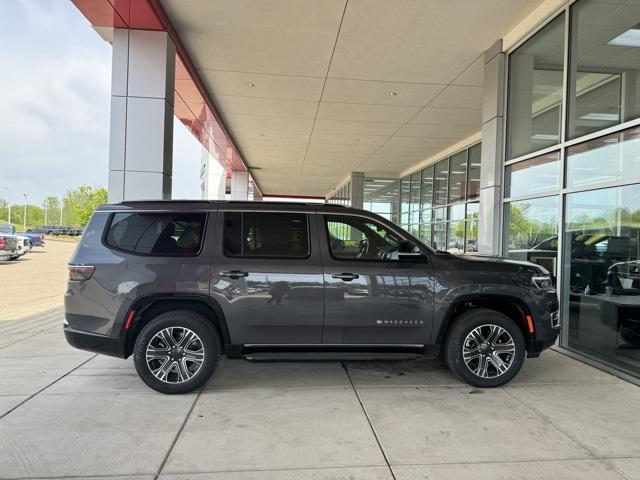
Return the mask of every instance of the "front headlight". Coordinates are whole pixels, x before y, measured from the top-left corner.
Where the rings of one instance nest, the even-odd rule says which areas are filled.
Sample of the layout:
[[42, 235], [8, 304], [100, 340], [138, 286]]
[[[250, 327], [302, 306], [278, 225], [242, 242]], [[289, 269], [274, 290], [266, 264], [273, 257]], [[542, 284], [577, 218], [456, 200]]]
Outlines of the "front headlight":
[[535, 276], [531, 279], [533, 286], [539, 289], [544, 290], [553, 288], [553, 278], [550, 276], [544, 275], [546, 276]]

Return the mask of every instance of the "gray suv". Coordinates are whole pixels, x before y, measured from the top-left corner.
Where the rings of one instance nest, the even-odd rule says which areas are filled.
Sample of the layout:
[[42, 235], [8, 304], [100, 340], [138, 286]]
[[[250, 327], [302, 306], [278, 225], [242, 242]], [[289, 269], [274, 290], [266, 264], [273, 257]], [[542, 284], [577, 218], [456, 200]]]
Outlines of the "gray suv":
[[132, 355], [138, 374], [148, 386], [163, 393], [183, 393], [202, 387], [218, 364], [221, 355], [252, 360], [315, 359], [380, 359], [420, 355], [445, 358], [452, 371], [462, 380], [476, 387], [495, 387], [505, 384], [519, 372], [525, 356], [536, 357], [555, 342], [559, 329], [557, 296], [550, 273], [535, 264], [496, 258], [457, 256], [432, 249], [389, 221], [370, 212], [335, 205], [261, 202], [158, 201], [150, 202], [128, 202], [100, 207], [93, 215], [69, 264], [69, 280], [65, 300], [64, 332], [69, 343], [78, 348], [125, 358]]

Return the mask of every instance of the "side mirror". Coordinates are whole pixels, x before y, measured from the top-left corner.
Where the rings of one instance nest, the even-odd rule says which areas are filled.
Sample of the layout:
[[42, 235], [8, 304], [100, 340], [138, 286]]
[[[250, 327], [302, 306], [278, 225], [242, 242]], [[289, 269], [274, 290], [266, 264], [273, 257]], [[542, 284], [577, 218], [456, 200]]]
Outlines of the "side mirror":
[[410, 263], [415, 263], [424, 262], [426, 258], [419, 248], [413, 242], [407, 241], [401, 241], [398, 245], [398, 261]]

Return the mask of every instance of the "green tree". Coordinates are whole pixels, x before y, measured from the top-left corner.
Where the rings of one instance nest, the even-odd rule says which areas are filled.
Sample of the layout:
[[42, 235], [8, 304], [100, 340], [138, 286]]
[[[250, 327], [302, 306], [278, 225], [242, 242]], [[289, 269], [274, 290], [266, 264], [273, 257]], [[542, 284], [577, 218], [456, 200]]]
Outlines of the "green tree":
[[65, 224], [74, 225], [86, 225], [93, 212], [98, 206], [107, 202], [107, 190], [103, 188], [97, 188], [87, 185], [83, 185], [74, 190], [68, 191], [63, 200], [63, 205], [64, 219]]
[[43, 207], [46, 212], [46, 220], [43, 222], [48, 225], [56, 225], [60, 223], [60, 210], [61, 204], [60, 199], [56, 196], [50, 196], [45, 199], [43, 203]]

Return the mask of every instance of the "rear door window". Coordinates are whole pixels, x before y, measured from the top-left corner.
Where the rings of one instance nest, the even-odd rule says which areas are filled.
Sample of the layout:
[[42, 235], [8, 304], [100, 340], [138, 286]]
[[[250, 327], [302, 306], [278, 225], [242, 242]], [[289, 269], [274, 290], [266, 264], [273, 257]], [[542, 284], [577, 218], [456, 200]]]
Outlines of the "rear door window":
[[201, 248], [206, 217], [206, 213], [140, 213], [117, 213], [113, 215], [106, 238], [106, 243], [113, 248], [136, 254], [174, 256], [196, 256]]
[[302, 213], [241, 212], [226, 212], [224, 218], [224, 252], [226, 256], [235, 257], [263, 257], [286, 258], [307, 258], [310, 252], [307, 215]]

